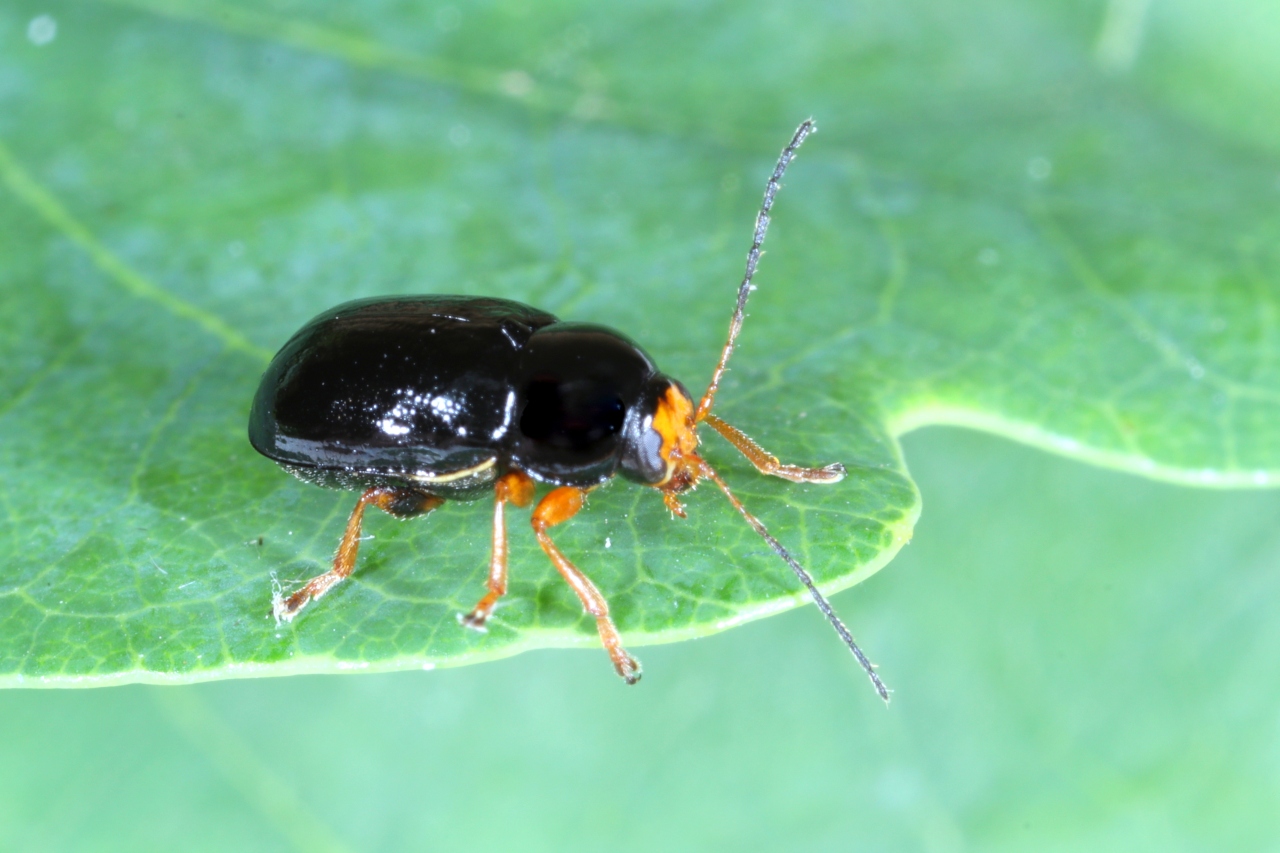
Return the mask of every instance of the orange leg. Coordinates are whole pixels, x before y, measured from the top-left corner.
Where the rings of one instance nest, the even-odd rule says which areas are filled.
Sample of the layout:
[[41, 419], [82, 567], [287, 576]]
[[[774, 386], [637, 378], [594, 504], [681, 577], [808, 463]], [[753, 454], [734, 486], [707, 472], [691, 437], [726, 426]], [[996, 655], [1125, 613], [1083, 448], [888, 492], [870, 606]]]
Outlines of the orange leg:
[[463, 625], [482, 632], [486, 630], [486, 623], [498, 601], [507, 591], [508, 569], [508, 549], [505, 520], [505, 504], [510, 503], [522, 508], [530, 505], [534, 492], [534, 482], [521, 471], [511, 471], [499, 479], [495, 485], [495, 499], [492, 538], [492, 551], [487, 593], [483, 596], [469, 614], [459, 614], [459, 620]]
[[641, 665], [623, 649], [621, 638], [610, 617], [607, 601], [590, 580], [564, 556], [548, 535], [547, 529], [572, 518], [583, 506], [587, 490], [566, 486], [554, 489], [539, 502], [532, 515], [532, 524], [541, 547], [582, 602], [585, 611], [595, 617], [600, 638], [618, 674], [630, 685], [640, 681]]
[[443, 499], [410, 489], [370, 488], [362, 494], [351, 514], [345, 531], [335, 555], [332, 569], [308, 581], [303, 587], [286, 598], [276, 598], [273, 602], [273, 614], [277, 621], [291, 621], [307, 603], [322, 596], [338, 583], [349, 576], [354, 569], [359, 547], [362, 520], [366, 506], [372, 504], [398, 518], [407, 518], [428, 513], [442, 504]]
[[770, 454], [743, 432], [715, 416], [708, 413], [704, 417], [705, 422], [732, 444], [763, 474], [779, 477], [796, 483], [834, 483], [842, 480], [846, 472], [842, 464], [836, 463], [820, 468], [808, 468], [780, 463], [778, 458]]

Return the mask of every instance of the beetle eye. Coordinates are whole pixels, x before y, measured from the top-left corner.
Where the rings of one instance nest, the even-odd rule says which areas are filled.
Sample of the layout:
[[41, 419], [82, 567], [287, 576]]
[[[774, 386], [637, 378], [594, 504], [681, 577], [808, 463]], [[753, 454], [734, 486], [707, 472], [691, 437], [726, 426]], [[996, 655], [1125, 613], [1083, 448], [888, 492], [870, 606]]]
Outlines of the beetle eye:
[[662, 482], [667, 476], [667, 464], [662, 455], [663, 437], [654, 426], [653, 413], [656, 403], [646, 401], [633, 408], [623, 428], [620, 461], [620, 472], [629, 479], [649, 486]]
[[651, 425], [651, 418], [642, 418], [637, 417], [633, 420], [637, 422], [633, 427], [630, 419], [623, 432], [619, 465], [620, 472], [629, 479], [647, 485], [651, 485], [661, 482], [666, 476], [667, 470], [666, 462], [661, 455], [662, 437]]
[[661, 435], [650, 424], [643, 431], [637, 453], [646, 471], [651, 473], [655, 482], [662, 479], [666, 471], [666, 464], [661, 454], [663, 440]]

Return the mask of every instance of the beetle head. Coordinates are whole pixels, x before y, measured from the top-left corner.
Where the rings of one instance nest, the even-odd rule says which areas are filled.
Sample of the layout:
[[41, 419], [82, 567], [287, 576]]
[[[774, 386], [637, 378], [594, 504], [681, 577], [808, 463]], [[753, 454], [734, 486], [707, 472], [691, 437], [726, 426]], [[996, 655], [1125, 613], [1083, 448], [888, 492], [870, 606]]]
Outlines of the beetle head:
[[656, 374], [649, 383], [639, 405], [635, 408], [624, 427], [620, 464], [621, 472], [628, 478], [661, 489], [669, 509], [683, 517], [684, 512], [675, 496], [693, 487], [698, 479], [701, 461], [696, 452], [699, 442], [695, 428], [693, 400], [681, 383], [662, 374]]

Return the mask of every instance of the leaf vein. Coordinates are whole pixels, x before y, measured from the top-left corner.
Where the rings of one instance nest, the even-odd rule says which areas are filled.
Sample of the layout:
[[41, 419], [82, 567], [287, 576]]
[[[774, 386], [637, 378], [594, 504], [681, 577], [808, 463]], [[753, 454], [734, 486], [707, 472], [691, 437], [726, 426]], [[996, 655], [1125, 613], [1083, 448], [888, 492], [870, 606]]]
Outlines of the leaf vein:
[[103, 274], [132, 296], [160, 306], [177, 316], [194, 323], [219, 340], [229, 349], [246, 354], [261, 362], [268, 362], [273, 352], [254, 344], [218, 317], [166, 291], [127, 264], [100, 240], [61, 203], [54, 194], [37, 182], [18, 162], [6, 144], [0, 139], [0, 178], [13, 194], [55, 230], [80, 247]]

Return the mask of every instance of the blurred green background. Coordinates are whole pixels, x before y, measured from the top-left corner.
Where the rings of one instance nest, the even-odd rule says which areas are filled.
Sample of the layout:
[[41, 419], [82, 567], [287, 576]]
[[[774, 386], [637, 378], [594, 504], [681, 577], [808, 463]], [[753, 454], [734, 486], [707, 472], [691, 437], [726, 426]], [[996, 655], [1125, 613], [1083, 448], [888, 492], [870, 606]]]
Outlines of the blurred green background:
[[[906, 238], [939, 291], [967, 283], [979, 237], [1020, 233], [1002, 206], [1024, 204], [1037, 134], [1067, 141], [1052, 167], [1067, 177], [1060, 203], [1084, 233], [1100, 209], [1099, 258], [1134, 302], [1174, 328], [1193, 328], [1203, 317], [1163, 314], [1142, 255], [1103, 228], [1117, 221], [1187, 249], [1168, 263], [1171, 290], [1206, 279], [1238, 252], [1257, 261], [1250, 280], [1273, 302], [1274, 206], [1280, 199], [1280, 12], [1271, 1], [1139, 0], [888, 4], [672, 3], [617, 17], [612, 8], [547, 3], [535, 16], [512, 5], [273, 3], [263, 7], [205, 2], [23, 3], [0, 10], [0, 136], [131, 262], [177, 292], [194, 293], [261, 347], [274, 346], [301, 315], [393, 279], [460, 282], [556, 307], [573, 302], [590, 319], [617, 318], [616, 294], [639, 281], [732, 281], [757, 187], [744, 179], [800, 118], [815, 113], [826, 129], [803, 155], [815, 164], [774, 235], [772, 306], [853, 290], [842, 310], [874, 312], [868, 283], [891, 273], [891, 263], [870, 250], [868, 196], [906, 209], [921, 186], [949, 192], [936, 221]], [[244, 680], [177, 688], [0, 691], [0, 848], [19, 850], [1201, 850], [1280, 850], [1279, 494], [1185, 489], [1081, 465], [976, 433], [933, 427], [908, 436], [904, 453], [926, 507], [914, 540], [887, 569], [834, 601], [897, 693], [886, 710], [812, 607], [696, 641], [642, 649], [647, 679], [633, 690], [616, 683], [596, 650], [534, 652], [483, 666], [390, 675]], [[182, 325], [156, 330], [108, 307], [128, 300], [108, 289], [84, 297], [64, 282], [93, 280], [84, 253], [46, 238], [47, 225], [1, 197], [5, 274], [26, 281], [55, 271], [92, 346], [119, 334], [147, 353], [154, 337], [213, 349]], [[609, 138], [608, 156], [555, 177], [570, 200], [600, 203], [568, 215], [570, 234], [489, 227], [543, 211], [537, 193], [506, 195], [521, 158], [490, 168], [482, 151], [451, 172], [447, 153], [555, 137], [567, 162]], [[670, 328], [650, 329], [658, 352], [680, 345], [687, 327], [709, 330], [675, 357], [690, 365], [720, 333], [724, 306], [677, 295]], [[657, 174], [662, 195], [604, 199], [590, 183], [627, 150], [645, 156], [618, 184], [638, 187]], [[171, 138], [128, 144], [149, 114], [190, 97], [197, 127], [166, 113]], [[0, 344], [21, 356], [44, 317], [12, 311]], [[398, 183], [410, 171], [439, 171], [440, 206], [427, 209]], [[1215, 443], [1177, 421], [1162, 448], [1175, 462]], [[512, 210], [469, 220], [458, 191], [479, 186]], [[978, 385], [973, 396], [1016, 408], [1044, 389]], [[1262, 418], [1239, 428], [1264, 461], [1275, 427]], [[505, 74], [513, 58], [537, 54], [538, 89]], [[231, 252], [241, 219], [264, 218], [246, 259]], [[1018, 155], [1011, 173], [987, 176], [989, 148]], [[758, 338], [739, 376], [781, 357]], [[12, 560], [38, 564], [46, 552], [13, 534]], [[242, 364], [221, 389], [238, 401], [254, 370]], [[353, 255], [343, 241], [350, 226], [378, 225]], [[839, 152], [865, 143], [887, 176]], [[423, 228], [420, 213], [437, 255], [404, 253]], [[109, 81], [102, 105], [84, 80]], [[136, 111], [109, 111], [145, 89]], [[66, 506], [55, 527], [83, 524]], [[1169, 224], [1191, 206], [1202, 219]], [[358, 279], [371, 257], [386, 266]], [[305, 101], [331, 85], [333, 100]], [[639, 207], [634, 224], [613, 213]]]

